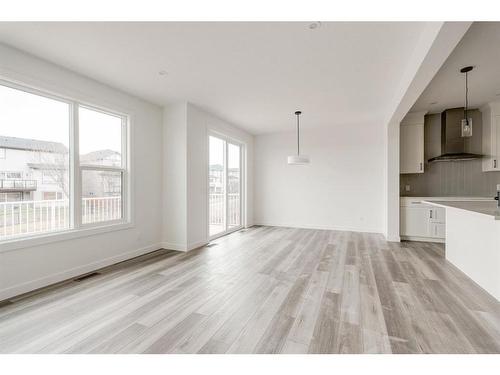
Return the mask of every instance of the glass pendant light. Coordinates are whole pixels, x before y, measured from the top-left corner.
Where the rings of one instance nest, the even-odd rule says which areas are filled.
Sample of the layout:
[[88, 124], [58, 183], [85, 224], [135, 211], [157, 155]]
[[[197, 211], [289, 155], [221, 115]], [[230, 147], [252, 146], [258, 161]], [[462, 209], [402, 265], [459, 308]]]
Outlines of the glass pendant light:
[[300, 140], [299, 119], [300, 114], [301, 116], [301, 111], [296, 111], [295, 114], [297, 117], [297, 154], [295, 155], [288, 156], [288, 164], [291, 165], [302, 165], [309, 164], [310, 162], [309, 156], [305, 155], [300, 155]]
[[472, 118], [468, 118], [468, 112], [467, 114], [468, 108], [468, 72], [470, 72], [473, 68], [472, 66], [468, 66], [463, 68], [459, 71], [462, 73], [465, 73], [465, 100], [464, 113], [464, 117], [461, 121], [461, 137], [471, 137], [472, 135]]

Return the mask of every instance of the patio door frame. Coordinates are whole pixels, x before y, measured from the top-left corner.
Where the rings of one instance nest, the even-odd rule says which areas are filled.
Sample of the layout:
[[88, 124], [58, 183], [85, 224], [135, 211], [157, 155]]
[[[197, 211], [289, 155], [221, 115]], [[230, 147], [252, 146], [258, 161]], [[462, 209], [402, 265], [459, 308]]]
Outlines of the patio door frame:
[[[207, 136], [207, 179], [207, 236], [209, 240], [212, 240], [226, 235], [242, 229], [244, 226], [244, 209], [245, 205], [243, 203], [245, 199], [244, 178], [245, 175], [244, 170], [245, 161], [244, 163], [245, 151], [244, 153], [245, 144], [239, 141], [213, 130], [209, 130]], [[224, 190], [225, 198], [224, 202], [225, 208], [224, 216], [225, 222], [224, 224], [225, 230], [214, 235], [210, 235], [210, 136], [223, 140], [225, 142], [224, 157]], [[240, 220], [239, 225], [229, 229], [229, 216], [228, 169], [228, 150], [229, 144], [239, 147], [239, 168], [240, 172], [239, 185], [239, 198]]]

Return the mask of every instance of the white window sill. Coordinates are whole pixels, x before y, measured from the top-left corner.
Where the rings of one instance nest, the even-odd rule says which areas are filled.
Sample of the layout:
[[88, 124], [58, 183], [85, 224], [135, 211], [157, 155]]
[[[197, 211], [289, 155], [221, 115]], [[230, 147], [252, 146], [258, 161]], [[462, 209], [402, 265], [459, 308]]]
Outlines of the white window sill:
[[38, 234], [27, 237], [12, 238], [4, 241], [0, 241], [0, 253], [10, 252], [10, 251], [38, 246], [57, 242], [70, 240], [85, 237], [121, 230], [129, 229], [134, 227], [133, 223], [129, 222], [122, 222], [120, 221], [97, 226], [78, 228], [80, 229], [70, 229], [61, 231]]

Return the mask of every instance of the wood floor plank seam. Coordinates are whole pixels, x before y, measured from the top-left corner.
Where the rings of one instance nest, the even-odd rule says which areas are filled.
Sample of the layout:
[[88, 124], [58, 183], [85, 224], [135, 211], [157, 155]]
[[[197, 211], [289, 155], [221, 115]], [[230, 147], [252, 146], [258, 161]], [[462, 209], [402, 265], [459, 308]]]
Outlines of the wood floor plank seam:
[[442, 244], [413, 242], [389, 243], [379, 234], [313, 229], [255, 226], [214, 240], [216, 246], [202, 247], [186, 253], [161, 250], [101, 269], [95, 277], [77, 282], [69, 280], [10, 300], [0, 306], [0, 353], [360, 353], [500, 353], [500, 303], [487, 293], [444, 258], [445, 249]]

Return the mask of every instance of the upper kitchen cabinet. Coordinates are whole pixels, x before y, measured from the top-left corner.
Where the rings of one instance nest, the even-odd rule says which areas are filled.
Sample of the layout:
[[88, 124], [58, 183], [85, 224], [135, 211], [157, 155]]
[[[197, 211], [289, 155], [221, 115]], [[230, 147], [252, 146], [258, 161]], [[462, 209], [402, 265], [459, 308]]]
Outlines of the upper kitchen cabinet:
[[500, 157], [500, 102], [496, 102], [492, 103], [489, 103], [482, 108], [481, 109], [483, 120], [482, 143], [482, 149], [483, 155], [482, 168], [483, 172], [494, 171], [500, 171], [500, 165], [499, 161]]
[[426, 112], [413, 112], [407, 114], [401, 123], [400, 130], [400, 174], [420, 173], [424, 173], [424, 117]]

